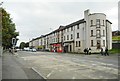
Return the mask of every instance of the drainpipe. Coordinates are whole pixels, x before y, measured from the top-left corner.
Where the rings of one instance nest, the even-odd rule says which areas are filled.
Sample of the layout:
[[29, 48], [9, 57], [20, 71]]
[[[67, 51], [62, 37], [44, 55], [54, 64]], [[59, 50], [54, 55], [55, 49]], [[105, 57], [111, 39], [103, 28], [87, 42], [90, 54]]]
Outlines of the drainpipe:
[[108, 45], [107, 34], [107, 21], [106, 23], [106, 46], [108, 49]]

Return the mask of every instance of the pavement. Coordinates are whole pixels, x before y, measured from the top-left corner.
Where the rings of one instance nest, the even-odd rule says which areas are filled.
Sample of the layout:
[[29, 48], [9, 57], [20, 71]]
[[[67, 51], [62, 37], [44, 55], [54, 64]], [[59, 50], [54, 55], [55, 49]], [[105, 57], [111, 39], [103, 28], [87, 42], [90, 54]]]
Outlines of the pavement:
[[47, 79], [117, 79], [118, 77], [118, 57], [117, 55], [103, 56], [96, 54], [98, 55], [87, 55], [71, 54], [65, 53], [67, 54], [62, 53], [58, 53], [44, 52], [29, 52], [21, 51], [16, 54], [18, 54], [17, 57], [23, 61], [23, 60], [27, 62], [27, 66], [31, 67], [39, 74], [44, 78]]
[[0, 57], [0, 81], [2, 80], [2, 57]]
[[32, 69], [31, 67], [24, 66], [27, 65], [24, 61], [20, 61], [23, 62], [22, 64], [18, 61], [21, 60], [17, 58], [17, 56], [12, 54], [8, 52], [4, 52], [6, 53], [3, 53], [2, 60], [2, 68], [3, 66], [2, 73], [2, 77], [3, 81], [5, 79], [27, 79], [25, 80], [30, 79], [44, 79], [33, 70]]
[[2, 80], [2, 47], [0, 45], [0, 80]]

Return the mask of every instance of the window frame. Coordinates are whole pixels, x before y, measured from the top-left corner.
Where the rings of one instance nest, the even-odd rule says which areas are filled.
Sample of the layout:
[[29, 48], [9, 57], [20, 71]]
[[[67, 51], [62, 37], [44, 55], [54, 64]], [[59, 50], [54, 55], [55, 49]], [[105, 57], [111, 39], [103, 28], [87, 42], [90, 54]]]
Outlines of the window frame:
[[91, 30], [91, 36], [93, 36], [93, 30]]
[[77, 29], [79, 29], [79, 24], [77, 24]]
[[77, 38], [79, 38], [79, 33], [77, 33]]
[[92, 39], [91, 42], [91, 47], [95, 46], [93, 45], [94, 43]]

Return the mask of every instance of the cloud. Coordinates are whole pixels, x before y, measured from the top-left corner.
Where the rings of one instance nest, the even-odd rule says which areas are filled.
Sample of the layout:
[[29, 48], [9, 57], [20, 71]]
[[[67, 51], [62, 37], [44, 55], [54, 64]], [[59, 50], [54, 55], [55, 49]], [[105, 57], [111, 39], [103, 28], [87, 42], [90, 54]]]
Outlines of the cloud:
[[112, 25], [114, 26], [113, 30], [115, 30], [117, 26], [117, 9], [116, 11], [117, 0], [113, 1], [114, 0], [105, 0], [105, 2], [96, 2], [96, 0], [94, 0], [91, 2], [87, 0], [67, 0], [31, 0], [27, 1], [29, 0], [4, 0], [4, 2], [3, 7], [10, 13], [12, 18], [16, 25], [17, 31], [21, 32], [20, 33], [19, 39], [19, 43], [23, 41], [27, 42], [30, 39], [37, 37], [41, 35], [46, 34], [52, 31], [52, 30], [49, 29], [52, 28], [53, 30], [58, 28], [61, 25], [66, 25], [83, 18], [84, 16], [84, 10], [89, 9], [90, 9], [90, 12], [93, 13], [97, 12], [104, 13], [107, 15], [108, 20], [109, 20], [113, 23]]
[[113, 31], [118, 30], [118, 7], [116, 6], [112, 8], [111, 8], [103, 13], [107, 14], [107, 19], [109, 19], [112, 23], [111, 27], [112, 25], [112, 29]]

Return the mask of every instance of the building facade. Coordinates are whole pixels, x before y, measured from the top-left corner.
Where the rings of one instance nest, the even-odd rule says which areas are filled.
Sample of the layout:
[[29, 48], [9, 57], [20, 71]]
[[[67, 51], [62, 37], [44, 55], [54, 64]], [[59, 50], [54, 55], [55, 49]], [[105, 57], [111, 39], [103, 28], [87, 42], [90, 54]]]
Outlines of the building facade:
[[[80, 53], [84, 51], [85, 48], [91, 48], [91, 52], [99, 52], [102, 47], [104, 51], [107, 46], [108, 49], [112, 49], [112, 34], [111, 25], [112, 23], [108, 20], [106, 19], [106, 15], [103, 13], [90, 13], [89, 10], [85, 10], [87, 11], [84, 11], [84, 19], [82, 19], [72, 23], [65, 26], [61, 26], [56, 30], [42, 37], [38, 37], [39, 41], [36, 40], [33, 41], [33, 43], [30, 42], [29, 45], [33, 44], [34, 45], [36, 45], [43, 46], [44, 48], [42, 49], [47, 49], [52, 52], [76, 52]], [[42, 43], [39, 44], [37, 43], [36, 42], [40, 42], [41, 41]], [[45, 43], [43, 44], [42, 44], [43, 42]], [[34, 41], [35, 41], [35, 44], [34, 43]], [[35, 47], [37, 46], [33, 46]]]

